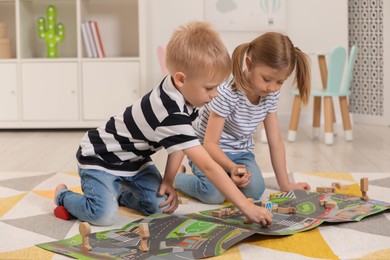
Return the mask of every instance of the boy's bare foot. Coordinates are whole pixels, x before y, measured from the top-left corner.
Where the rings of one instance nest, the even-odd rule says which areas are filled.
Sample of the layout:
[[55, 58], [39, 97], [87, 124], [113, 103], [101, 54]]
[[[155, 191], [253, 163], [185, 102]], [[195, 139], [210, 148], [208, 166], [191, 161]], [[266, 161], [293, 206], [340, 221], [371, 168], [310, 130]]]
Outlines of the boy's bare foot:
[[61, 184], [57, 185], [57, 186], [55, 190], [54, 199], [55, 206], [56, 205], [58, 206], [57, 200], [56, 199], [59, 192], [64, 189], [67, 189], [67, 186], [64, 184]]

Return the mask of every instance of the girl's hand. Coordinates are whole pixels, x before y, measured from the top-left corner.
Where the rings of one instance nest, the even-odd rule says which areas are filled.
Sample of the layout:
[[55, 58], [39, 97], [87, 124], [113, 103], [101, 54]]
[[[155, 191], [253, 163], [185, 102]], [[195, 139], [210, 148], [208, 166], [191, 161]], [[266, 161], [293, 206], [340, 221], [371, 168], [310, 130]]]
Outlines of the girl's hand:
[[286, 191], [298, 190], [296, 189], [303, 190], [310, 190], [311, 188], [309, 184], [305, 182], [300, 182], [298, 183], [289, 183], [288, 190]]
[[245, 165], [237, 165], [231, 172], [231, 178], [235, 185], [241, 188], [245, 187], [250, 184], [250, 182], [249, 180], [251, 176], [251, 173], [247, 171]]
[[160, 187], [159, 191], [159, 195], [162, 196], [167, 195], [167, 200], [160, 204], [161, 209], [162, 207], [168, 206], [162, 211], [165, 213], [172, 213], [177, 209], [178, 205], [178, 199], [176, 191], [173, 186], [172, 184], [169, 184], [163, 181]]
[[253, 204], [251, 204], [247, 209], [243, 210], [243, 212], [246, 218], [246, 223], [257, 223], [261, 225], [262, 226], [267, 226], [271, 224], [272, 224], [272, 217], [273, 217], [272, 213], [263, 207], [260, 207]]

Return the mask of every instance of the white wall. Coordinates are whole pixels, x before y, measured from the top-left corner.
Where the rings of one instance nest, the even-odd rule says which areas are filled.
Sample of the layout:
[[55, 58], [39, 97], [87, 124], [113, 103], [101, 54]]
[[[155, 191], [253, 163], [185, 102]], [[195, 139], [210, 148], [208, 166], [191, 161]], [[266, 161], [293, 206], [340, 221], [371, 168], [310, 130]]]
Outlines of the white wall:
[[167, 44], [172, 33], [180, 25], [186, 23], [192, 20], [203, 20], [203, 1], [195, 0], [145, 0], [147, 3], [147, 16], [148, 20], [147, 29], [147, 52], [148, 57], [147, 66], [147, 83], [150, 89], [160, 82], [162, 78], [161, 72], [157, 56], [157, 49], [159, 45], [165, 45]]
[[[348, 48], [348, 9], [347, 0], [287, 0], [286, 34], [289, 35], [294, 44], [306, 52], [316, 52], [327, 53], [333, 48], [338, 45]], [[148, 31], [147, 35], [148, 57], [148, 73], [147, 77], [150, 88], [159, 82], [162, 77], [157, 57], [157, 47], [162, 44], [165, 45], [174, 29], [179, 25], [195, 19], [200, 20], [204, 20], [204, 2], [199, 0], [148, 0]], [[221, 36], [230, 53], [238, 44], [249, 41], [261, 34], [263, 32], [221, 32]], [[282, 90], [278, 113], [282, 120], [289, 120], [293, 100], [291, 95], [289, 94], [290, 86], [285, 86]], [[316, 59], [313, 60], [313, 87], [321, 88], [318, 68], [318, 64]], [[303, 122], [306, 116], [311, 119], [311, 104], [301, 114]]]

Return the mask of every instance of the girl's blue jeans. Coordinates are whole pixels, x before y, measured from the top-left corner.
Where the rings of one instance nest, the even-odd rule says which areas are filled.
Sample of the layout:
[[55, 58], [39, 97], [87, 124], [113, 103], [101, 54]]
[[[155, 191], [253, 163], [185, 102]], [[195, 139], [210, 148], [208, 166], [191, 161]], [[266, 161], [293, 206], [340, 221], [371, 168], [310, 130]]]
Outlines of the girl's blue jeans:
[[[174, 185], [176, 190], [201, 201], [208, 204], [218, 204], [224, 202], [226, 198], [208, 179], [192, 161], [189, 161], [189, 165], [191, 166], [193, 174], [180, 173], [176, 176]], [[239, 153], [225, 153], [231, 161], [232, 160], [235, 164], [245, 165], [247, 170], [251, 173], [250, 183], [247, 187], [239, 188], [246, 197], [258, 200], [264, 192], [265, 188], [264, 179], [256, 162], [254, 154], [251, 152], [243, 152]]]
[[117, 219], [119, 206], [124, 206], [138, 211], [146, 215], [157, 213], [162, 213], [163, 209], [159, 205], [166, 200], [166, 196], [159, 197], [158, 193], [162, 178], [158, 170], [154, 164], [144, 169], [134, 176], [129, 177], [117, 176], [107, 173], [101, 170], [85, 169], [79, 169], [79, 175], [81, 179], [81, 186], [84, 194], [82, 195], [66, 189], [61, 190], [55, 198], [58, 205], [64, 206], [70, 214], [82, 221], [86, 221], [94, 225], [105, 226], [114, 224]]

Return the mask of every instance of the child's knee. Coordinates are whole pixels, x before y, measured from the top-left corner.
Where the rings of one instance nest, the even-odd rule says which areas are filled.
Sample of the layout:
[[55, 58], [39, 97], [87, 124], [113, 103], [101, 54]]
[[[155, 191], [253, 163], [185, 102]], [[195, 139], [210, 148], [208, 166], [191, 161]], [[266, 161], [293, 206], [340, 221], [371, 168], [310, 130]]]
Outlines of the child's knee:
[[[160, 207], [161, 203], [165, 202], [167, 198], [167, 196], [162, 196], [164, 197], [159, 197], [153, 200], [145, 201], [140, 202], [140, 210], [143, 214], [148, 215], [163, 213], [165, 207]], [[168, 207], [169, 205], [165, 206]]]
[[264, 192], [265, 191], [265, 187], [263, 186], [259, 186], [249, 185], [249, 186], [243, 189], [242, 190], [242, 191], [247, 198], [252, 198], [256, 200], [260, 199], [260, 198]]
[[219, 204], [224, 202], [226, 198], [225, 197], [225, 196], [218, 192], [217, 194], [217, 192], [213, 194], [210, 194], [203, 199], [202, 202], [209, 204]]
[[195, 197], [204, 203], [209, 204], [219, 204], [224, 202], [225, 201], [225, 197], [212, 183], [207, 180], [208, 181], [203, 181], [199, 182], [197, 186], [196, 193], [194, 196]]
[[212, 204], [219, 204], [224, 202], [226, 198], [225, 197], [225, 196], [218, 191], [214, 186], [210, 187], [204, 188], [200, 191], [204, 194], [201, 194], [201, 200], [203, 203]]
[[97, 210], [92, 213], [88, 214], [88, 222], [93, 225], [100, 226], [110, 226], [116, 223], [116, 222], [118, 218], [118, 208], [109, 208], [111, 209], [107, 209]]

